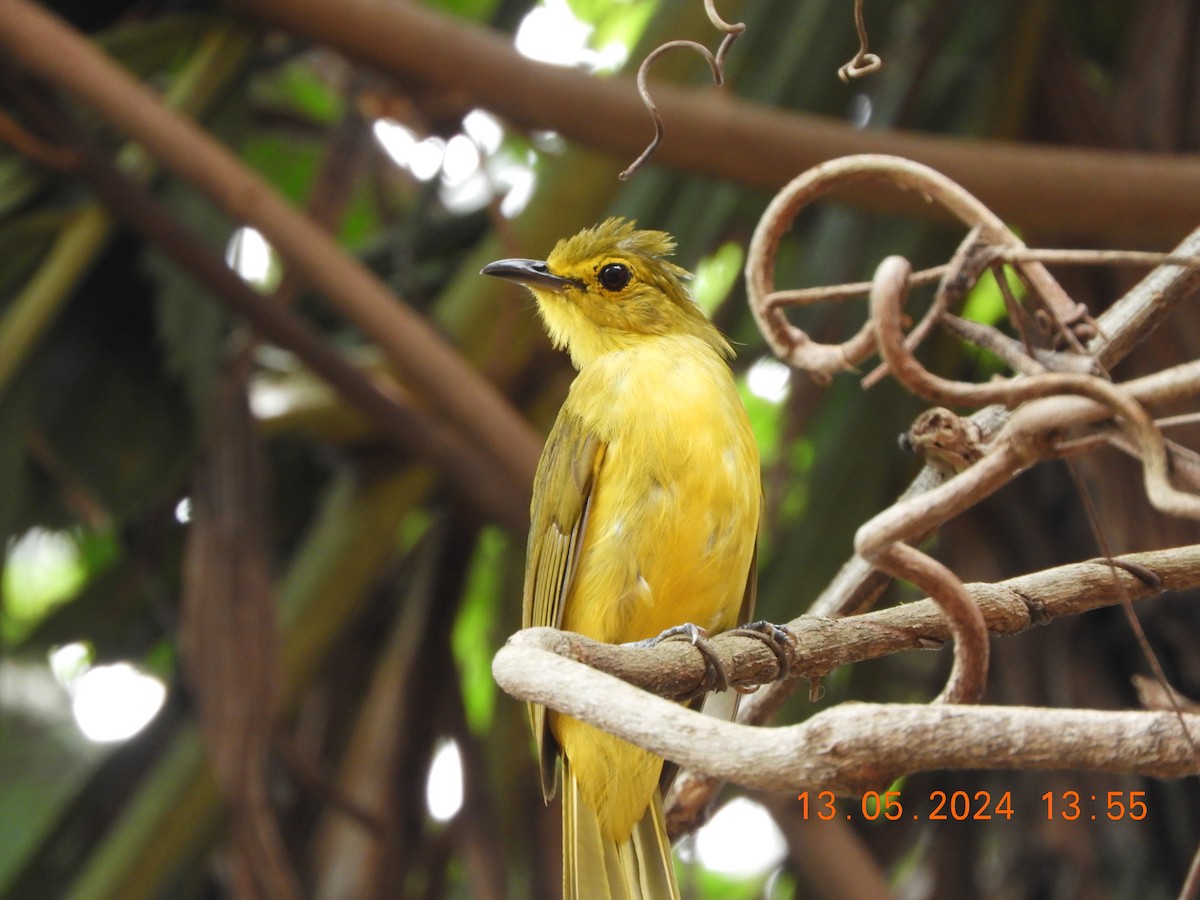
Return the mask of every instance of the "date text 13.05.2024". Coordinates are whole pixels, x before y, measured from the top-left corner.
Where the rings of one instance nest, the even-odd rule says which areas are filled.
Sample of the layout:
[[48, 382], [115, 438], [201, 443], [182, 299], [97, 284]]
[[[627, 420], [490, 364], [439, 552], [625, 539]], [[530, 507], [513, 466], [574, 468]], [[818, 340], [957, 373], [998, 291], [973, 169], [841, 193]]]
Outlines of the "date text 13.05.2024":
[[[1011, 792], [1005, 791], [995, 796], [991, 791], [981, 790], [976, 792], [935, 790], [915, 804], [902, 796], [900, 791], [868, 791], [857, 799], [840, 798], [828, 790], [811, 794], [807, 791], [798, 794], [802, 819], [828, 821], [836, 818], [896, 821], [904, 818], [931, 821], [966, 821], [1011, 820], [1015, 815]], [[1067, 790], [1058, 792], [1048, 791], [1042, 795], [1039, 812], [1045, 819], [1078, 820], [1144, 820], [1148, 813], [1144, 791], [1112, 791], [1096, 794]]]

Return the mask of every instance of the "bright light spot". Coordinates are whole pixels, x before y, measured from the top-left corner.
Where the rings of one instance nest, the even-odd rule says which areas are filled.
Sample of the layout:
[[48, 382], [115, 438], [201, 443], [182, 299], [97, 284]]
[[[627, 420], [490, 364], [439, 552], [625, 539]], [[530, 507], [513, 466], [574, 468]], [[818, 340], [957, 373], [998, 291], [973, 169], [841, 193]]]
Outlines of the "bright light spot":
[[269, 381], [260, 379], [251, 386], [249, 397], [250, 408], [255, 418], [264, 421], [278, 418], [290, 410], [295, 404], [295, 392], [281, 384], [273, 384]]
[[530, 133], [530, 141], [539, 152], [555, 155], [560, 155], [566, 150], [566, 140], [557, 132], [550, 130], [538, 130]]
[[491, 184], [482, 169], [478, 169], [464, 181], [454, 184], [449, 184], [444, 180], [438, 197], [449, 212], [459, 215], [465, 215], [483, 208], [492, 200], [494, 191]]
[[619, 42], [611, 42], [600, 49], [596, 55], [596, 66], [599, 71], [608, 72], [615, 72], [625, 63], [629, 56], [630, 49], [626, 44]]
[[446, 145], [445, 141], [437, 137], [429, 137], [417, 143], [411, 150], [407, 164], [414, 177], [421, 181], [429, 181], [439, 174], [442, 168]]
[[375, 121], [372, 126], [372, 131], [376, 140], [395, 164], [407, 168], [413, 150], [417, 143], [416, 136], [414, 132], [392, 119], [388, 118], [383, 118]]
[[33, 527], [8, 545], [2, 580], [3, 604], [10, 613], [22, 618], [35, 618], [74, 595], [85, 580], [86, 574], [76, 543], [68, 533]]
[[461, 184], [478, 171], [480, 164], [480, 153], [474, 142], [464, 134], [459, 134], [450, 138], [445, 147], [442, 169], [444, 183], [450, 186]]
[[864, 128], [870, 123], [873, 113], [873, 102], [866, 93], [858, 93], [852, 98], [850, 106], [849, 117], [853, 126], [860, 129]]
[[7, 566], [27, 566], [33, 572], [50, 568], [58, 568], [70, 565], [76, 562], [78, 555], [75, 543], [68, 534], [35, 527], [26, 532], [11, 545], [8, 554]]
[[[419, 181], [429, 181], [441, 174], [444, 187], [454, 189], [471, 182], [479, 171], [481, 163], [479, 148], [471, 138], [463, 134], [455, 135], [448, 142], [439, 137], [429, 137], [419, 141], [413, 131], [393, 120], [385, 118], [376, 121], [372, 126], [374, 136], [391, 160], [397, 165], [406, 169]], [[486, 131], [486, 125], [481, 124], [486, 113], [470, 114], [463, 121], [472, 120], [474, 128]], [[471, 187], [465, 193], [472, 195], [478, 192], [478, 187]], [[485, 204], [489, 197], [471, 208]], [[458, 201], [459, 208], [467, 204]], [[460, 200], [455, 196], [451, 202]], [[469, 202], [474, 203], [473, 195]]]
[[513, 167], [505, 172], [505, 179], [509, 187], [502, 200], [499, 208], [502, 215], [507, 218], [513, 218], [523, 211], [532, 197], [536, 182], [536, 178], [532, 169], [521, 167]]
[[458, 813], [463, 801], [463, 775], [460, 751], [457, 743], [451, 739], [441, 743], [435, 752], [430, 767], [426, 788], [427, 807], [431, 816], [436, 822], [447, 822]]
[[158, 679], [139, 671], [127, 662], [91, 668], [78, 678], [74, 686], [73, 711], [77, 724], [86, 737], [96, 743], [123, 741], [137, 734], [156, 716], [165, 701], [166, 686]]
[[597, 55], [585, 48], [592, 30], [591, 26], [578, 20], [571, 12], [565, 0], [545, 0], [544, 4], [530, 9], [517, 29], [514, 42], [519, 53], [531, 59], [562, 66], [570, 66], [593, 61]]
[[186, 524], [190, 522], [192, 517], [192, 501], [190, 497], [183, 497], [177, 504], [174, 511], [174, 517], [179, 524]]
[[235, 230], [226, 248], [226, 263], [245, 281], [253, 286], [263, 288], [268, 287], [272, 277], [273, 250], [259, 231], [250, 227], [242, 227]]
[[696, 858], [708, 869], [735, 876], [751, 876], [765, 873], [777, 867], [786, 856], [786, 844], [782, 834], [765, 807], [744, 797], [737, 797], [724, 806], [696, 833], [695, 846]]
[[497, 151], [502, 143], [504, 132], [498, 119], [486, 111], [479, 109], [474, 109], [466, 114], [462, 121], [463, 132], [473, 140], [484, 153], [489, 155]]
[[787, 397], [791, 374], [789, 367], [773, 358], [763, 357], [752, 364], [747, 372], [747, 386], [751, 393], [772, 403], [780, 403]]
[[91, 648], [82, 642], [74, 642], [54, 648], [48, 655], [49, 667], [56, 680], [64, 689], [71, 690], [80, 677], [89, 669], [93, 656]]

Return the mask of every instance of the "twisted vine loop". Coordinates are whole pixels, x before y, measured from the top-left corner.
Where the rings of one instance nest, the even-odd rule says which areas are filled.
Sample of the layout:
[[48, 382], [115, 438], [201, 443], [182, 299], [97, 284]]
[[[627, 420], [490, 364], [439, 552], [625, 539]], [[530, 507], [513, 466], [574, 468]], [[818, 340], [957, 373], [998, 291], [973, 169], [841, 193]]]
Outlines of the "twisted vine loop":
[[855, 0], [854, 11], [856, 30], [859, 42], [859, 49], [851, 60], [839, 68], [838, 72], [839, 78], [847, 84], [853, 78], [863, 77], [880, 69], [883, 63], [879, 56], [868, 51], [868, 37], [863, 14], [863, 0]]
[[720, 88], [724, 83], [724, 68], [727, 55], [734, 42], [746, 29], [745, 23], [729, 23], [724, 21], [715, 8], [715, 0], [705, 0], [705, 10], [713, 26], [725, 34], [715, 54], [702, 44], [689, 40], [677, 40], [664, 43], [648, 54], [639, 67], [637, 75], [637, 87], [643, 102], [652, 119], [655, 130], [654, 138], [638, 158], [618, 175], [620, 180], [626, 180], [643, 167], [661, 144], [665, 131], [663, 118], [648, 89], [647, 80], [649, 66], [666, 52], [676, 49], [692, 49], [701, 55], [709, 65], [715, 85]]

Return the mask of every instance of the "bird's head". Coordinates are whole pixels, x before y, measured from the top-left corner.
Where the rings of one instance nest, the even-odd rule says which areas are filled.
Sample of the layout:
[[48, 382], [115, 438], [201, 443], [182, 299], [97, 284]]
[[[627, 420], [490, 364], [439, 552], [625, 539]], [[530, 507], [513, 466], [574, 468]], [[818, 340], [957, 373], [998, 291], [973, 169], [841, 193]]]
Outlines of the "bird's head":
[[558, 242], [545, 261], [525, 259], [504, 259], [486, 265], [481, 272], [520, 283], [532, 290], [553, 344], [567, 349], [577, 369], [604, 353], [628, 348], [644, 340], [665, 335], [692, 335], [709, 344], [719, 355], [729, 358], [733, 352], [725, 339], [695, 303], [684, 284], [690, 273], [666, 259], [675, 249], [674, 240], [663, 231], [637, 230], [633, 222], [611, 217], [600, 224]]

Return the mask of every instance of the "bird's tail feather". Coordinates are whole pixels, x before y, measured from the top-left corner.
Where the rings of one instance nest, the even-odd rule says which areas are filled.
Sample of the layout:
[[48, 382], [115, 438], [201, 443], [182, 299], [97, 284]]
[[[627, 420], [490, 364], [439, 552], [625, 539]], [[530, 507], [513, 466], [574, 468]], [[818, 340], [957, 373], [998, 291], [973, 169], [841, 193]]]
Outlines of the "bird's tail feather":
[[660, 793], [656, 792], [653, 800], [645, 815], [635, 826], [629, 839], [620, 844], [604, 838], [595, 815], [580, 796], [577, 782], [567, 765], [564, 780], [563, 846], [564, 900], [679, 900], [680, 895], [675, 877], [670, 843], [667, 835]]

